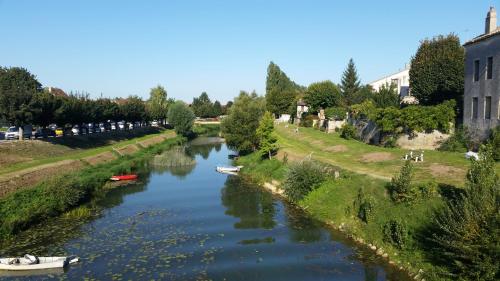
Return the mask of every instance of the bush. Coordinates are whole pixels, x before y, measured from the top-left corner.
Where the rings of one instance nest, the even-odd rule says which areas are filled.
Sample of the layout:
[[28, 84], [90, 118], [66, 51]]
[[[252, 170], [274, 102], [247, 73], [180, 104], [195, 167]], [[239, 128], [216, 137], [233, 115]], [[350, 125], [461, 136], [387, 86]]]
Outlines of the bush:
[[495, 161], [500, 161], [500, 128], [498, 127], [492, 131], [489, 142], [492, 147], [492, 156]]
[[448, 139], [441, 143], [439, 148], [437, 149], [440, 151], [461, 152], [463, 153], [467, 151], [469, 145], [469, 141], [466, 130], [463, 128], [457, 128], [454, 133]]
[[341, 107], [332, 107], [325, 109], [325, 114], [326, 118], [330, 119], [339, 120], [345, 120], [346, 118], [346, 114], [347, 110], [345, 108]]
[[316, 116], [309, 114], [304, 114], [300, 124], [303, 127], [312, 127], [314, 122], [317, 118]]
[[177, 133], [183, 135], [187, 135], [192, 129], [194, 122], [195, 116], [193, 112], [186, 104], [181, 101], [178, 101], [169, 107], [168, 116], [168, 120], [170, 124], [174, 127]]
[[354, 126], [346, 123], [346, 124], [343, 125], [340, 130], [340, 136], [345, 139], [349, 140], [350, 139], [355, 139], [357, 138], [356, 129]]
[[392, 219], [384, 224], [383, 229], [383, 241], [389, 243], [400, 249], [402, 249], [405, 247], [408, 240], [408, 231], [406, 225], [401, 221]]
[[366, 196], [364, 193], [362, 188], [360, 188], [356, 199], [354, 203], [354, 210], [357, 211], [357, 217], [363, 221], [363, 222], [368, 223], [372, 220], [375, 208], [375, 200], [370, 196]]
[[391, 197], [395, 202], [408, 202], [414, 199], [414, 194], [411, 183], [413, 174], [413, 165], [411, 161], [407, 160], [401, 168], [399, 174], [393, 177], [390, 184], [389, 189]]
[[498, 280], [500, 272], [500, 253], [499, 249], [500, 229], [500, 184], [495, 167], [495, 163], [492, 157], [492, 149], [489, 145], [481, 149], [479, 161], [473, 160], [467, 176], [467, 181], [465, 191], [458, 199], [448, 201], [444, 207], [436, 212], [436, 225], [431, 241], [435, 243], [433, 252], [440, 261], [445, 265], [454, 276], [456, 280]]
[[284, 188], [285, 194], [291, 201], [297, 202], [304, 198], [307, 194], [318, 187], [326, 178], [324, 171], [322, 166], [311, 160], [308, 160], [297, 163], [294, 163], [290, 166], [285, 178], [284, 184]]
[[428, 181], [430, 182], [426, 182], [418, 184], [415, 189], [418, 193], [418, 197], [423, 198], [431, 198], [437, 195], [438, 191], [438, 185], [437, 183], [433, 181]]

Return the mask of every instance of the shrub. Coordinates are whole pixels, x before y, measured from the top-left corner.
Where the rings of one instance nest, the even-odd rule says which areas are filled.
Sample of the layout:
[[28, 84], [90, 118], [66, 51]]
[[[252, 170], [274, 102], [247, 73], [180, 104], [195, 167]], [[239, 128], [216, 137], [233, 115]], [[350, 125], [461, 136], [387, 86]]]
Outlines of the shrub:
[[174, 127], [177, 133], [183, 135], [187, 135], [192, 129], [194, 123], [195, 115], [191, 109], [187, 105], [181, 101], [177, 101], [169, 107], [168, 114], [168, 120], [170, 124]]
[[469, 145], [469, 141], [466, 130], [463, 128], [457, 128], [453, 134], [448, 139], [441, 143], [439, 148], [437, 149], [441, 151], [462, 152], [466, 152]]
[[411, 183], [413, 174], [413, 163], [408, 159], [402, 167], [398, 175], [394, 176], [391, 181], [389, 190], [392, 199], [397, 202], [407, 202], [412, 200], [414, 196]]
[[436, 212], [436, 226], [431, 241], [435, 243], [433, 252], [444, 264], [454, 276], [456, 280], [497, 280], [500, 273], [500, 253], [499, 248], [500, 226], [500, 183], [497, 175], [491, 146], [489, 145], [481, 149], [479, 160], [472, 160], [470, 169], [467, 175], [467, 181], [465, 191], [458, 199], [448, 201], [444, 208]]
[[318, 187], [326, 178], [322, 166], [316, 163], [311, 160], [308, 160], [297, 163], [294, 163], [290, 166], [285, 178], [284, 184], [284, 188], [285, 194], [291, 201], [297, 202], [304, 198], [307, 194]]
[[370, 196], [366, 196], [364, 193], [362, 188], [360, 188], [356, 199], [354, 203], [354, 210], [357, 211], [357, 217], [363, 221], [363, 222], [368, 223], [372, 220], [375, 207], [375, 200]]
[[346, 119], [346, 114], [347, 110], [345, 108], [341, 107], [332, 107], [325, 109], [325, 114], [326, 118], [331, 119], [338, 120], [342, 120]]
[[312, 127], [315, 119], [317, 119], [317, 117], [313, 115], [309, 114], [304, 114], [300, 124], [303, 127]]
[[492, 156], [495, 161], [500, 161], [500, 128], [498, 127], [492, 131], [489, 142], [492, 147]]
[[408, 231], [406, 226], [401, 220], [392, 219], [384, 224], [383, 229], [383, 241], [389, 243], [400, 249], [402, 249], [405, 247], [408, 240]]
[[430, 182], [426, 182], [418, 184], [415, 189], [418, 193], [418, 196], [421, 198], [430, 198], [435, 196], [438, 192], [438, 185], [437, 183], [433, 181], [428, 181]]
[[356, 133], [356, 129], [353, 125], [345, 123], [341, 128], [340, 131], [340, 136], [345, 139], [349, 140], [350, 139], [354, 139], [357, 137]]

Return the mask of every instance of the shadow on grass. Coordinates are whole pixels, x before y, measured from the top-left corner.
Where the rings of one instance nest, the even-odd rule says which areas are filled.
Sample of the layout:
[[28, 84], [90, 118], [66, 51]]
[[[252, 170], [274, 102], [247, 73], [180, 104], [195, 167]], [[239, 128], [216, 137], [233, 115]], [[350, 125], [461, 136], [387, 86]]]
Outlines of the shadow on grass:
[[66, 146], [70, 148], [77, 149], [86, 149], [98, 147], [111, 144], [117, 142], [131, 139], [135, 138], [142, 137], [149, 134], [158, 133], [161, 131], [159, 128], [148, 127], [146, 128], [141, 128], [132, 130], [114, 131], [108, 132], [74, 136], [67, 136], [55, 138], [50, 138], [38, 139], [41, 141], [48, 142], [48, 143]]

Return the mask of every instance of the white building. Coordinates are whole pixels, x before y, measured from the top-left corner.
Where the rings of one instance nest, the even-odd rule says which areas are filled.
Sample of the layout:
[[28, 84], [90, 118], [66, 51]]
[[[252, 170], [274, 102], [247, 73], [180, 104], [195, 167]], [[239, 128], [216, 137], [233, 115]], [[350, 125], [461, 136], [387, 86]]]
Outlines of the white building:
[[383, 85], [387, 85], [394, 84], [397, 86], [398, 93], [401, 98], [409, 95], [409, 78], [410, 80], [409, 72], [410, 68], [409, 65], [405, 65], [405, 68], [393, 74], [389, 75], [368, 84], [377, 92]]

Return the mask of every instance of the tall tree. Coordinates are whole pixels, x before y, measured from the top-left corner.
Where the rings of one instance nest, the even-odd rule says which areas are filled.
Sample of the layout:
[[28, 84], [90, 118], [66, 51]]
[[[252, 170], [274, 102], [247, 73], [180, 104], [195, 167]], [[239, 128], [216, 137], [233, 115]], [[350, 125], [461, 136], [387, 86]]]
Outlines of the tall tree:
[[434, 105], [450, 99], [455, 99], [458, 105], [462, 104], [464, 85], [464, 62], [465, 54], [464, 49], [461, 45], [458, 36], [452, 34], [445, 36], [440, 35], [434, 38], [422, 41], [420, 46], [411, 62], [410, 75], [410, 86], [412, 95], [416, 97], [422, 105]]
[[266, 88], [266, 102], [267, 110], [276, 115], [284, 114], [289, 112], [291, 108], [295, 106], [296, 98], [299, 93], [304, 89], [289, 79], [289, 78], [277, 65], [270, 61], [267, 71]]
[[20, 126], [20, 137], [22, 140], [22, 125], [28, 124], [32, 121], [33, 115], [29, 105], [34, 95], [41, 92], [41, 84], [37, 81], [36, 77], [25, 69], [17, 67], [7, 68], [0, 68], [0, 115], [9, 123], [16, 126]]
[[146, 107], [148, 112], [149, 117], [153, 120], [159, 120], [161, 121], [167, 118], [168, 107], [167, 92], [163, 86], [159, 85], [154, 88], [152, 88], [150, 92], [150, 96], [146, 103]]
[[274, 152], [278, 149], [277, 138], [274, 132], [274, 119], [271, 113], [267, 111], [263, 116], [259, 123], [259, 125], [256, 131], [257, 136], [259, 139], [259, 151], [262, 156], [267, 156], [270, 160], [273, 152]]
[[319, 112], [320, 108], [325, 109], [330, 107], [339, 106], [343, 106], [345, 105], [340, 92], [339, 88], [335, 84], [330, 81], [323, 81], [321, 82], [312, 83], [307, 89], [305, 93], [304, 98], [305, 102], [309, 105], [312, 112]]
[[354, 104], [354, 99], [356, 94], [360, 89], [360, 81], [357, 72], [356, 67], [352, 58], [351, 57], [348, 64], [346, 69], [343, 74], [340, 87], [344, 98], [349, 106], [350, 105]]
[[213, 104], [208, 96], [207, 92], [202, 92], [200, 96], [197, 98], [193, 98], [193, 101], [191, 106], [196, 116], [203, 118], [214, 117], [213, 110]]
[[126, 121], [132, 122], [143, 121], [147, 118], [145, 103], [142, 100], [142, 99], [137, 96], [129, 96], [126, 101], [121, 107], [121, 111]]
[[233, 106], [230, 108], [228, 116], [222, 120], [221, 127], [222, 132], [226, 141], [229, 146], [243, 153], [254, 151], [258, 148], [259, 143], [259, 139], [256, 134], [256, 131], [259, 125], [260, 120], [265, 111], [265, 100], [254, 92], [252, 94], [242, 91], [239, 96], [235, 99]]
[[213, 105], [213, 111], [212, 109], [213, 117], [217, 117], [221, 115], [222, 115], [222, 109], [223, 111], [221, 103], [217, 100], [216, 100]]
[[194, 123], [195, 115], [191, 108], [188, 107], [183, 101], [177, 101], [169, 107], [168, 116], [168, 120], [178, 134], [186, 135], [190, 133], [192, 129]]

